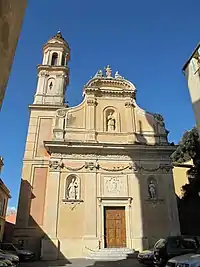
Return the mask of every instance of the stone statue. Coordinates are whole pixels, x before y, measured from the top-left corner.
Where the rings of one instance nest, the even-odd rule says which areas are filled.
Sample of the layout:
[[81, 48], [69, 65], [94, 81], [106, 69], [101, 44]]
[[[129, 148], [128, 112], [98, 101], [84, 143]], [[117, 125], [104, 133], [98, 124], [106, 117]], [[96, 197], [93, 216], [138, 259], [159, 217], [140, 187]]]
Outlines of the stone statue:
[[115, 74], [115, 79], [122, 79], [122, 77], [117, 70]]
[[115, 119], [112, 112], [110, 112], [107, 119], [107, 130], [110, 132], [115, 131]]
[[78, 199], [79, 192], [79, 188], [77, 179], [73, 178], [72, 179], [72, 180], [68, 187], [68, 199], [72, 200], [77, 199]]
[[106, 72], [106, 77], [110, 78], [111, 76], [112, 78], [112, 71], [109, 65], [105, 68]]
[[150, 198], [152, 199], [156, 199], [157, 198], [156, 185], [154, 181], [152, 180], [151, 180], [148, 186]]
[[95, 76], [96, 78], [100, 78], [104, 76], [103, 75], [102, 70], [98, 70]]

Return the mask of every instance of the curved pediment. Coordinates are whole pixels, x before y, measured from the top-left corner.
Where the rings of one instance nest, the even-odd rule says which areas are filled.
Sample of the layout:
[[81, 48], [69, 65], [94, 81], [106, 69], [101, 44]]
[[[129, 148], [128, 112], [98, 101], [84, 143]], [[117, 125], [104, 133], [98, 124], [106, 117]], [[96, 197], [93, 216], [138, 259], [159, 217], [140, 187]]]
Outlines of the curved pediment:
[[106, 94], [104, 93], [117, 94], [125, 94], [129, 95], [134, 98], [135, 98], [136, 91], [136, 87], [131, 82], [127, 80], [123, 77], [117, 72], [115, 74], [113, 78], [112, 73], [111, 67], [107, 66], [105, 75], [103, 75], [103, 73], [100, 69], [93, 78], [89, 80], [85, 86], [84, 87], [84, 94], [91, 93], [92, 91], [95, 95], [95, 93], [99, 93]]

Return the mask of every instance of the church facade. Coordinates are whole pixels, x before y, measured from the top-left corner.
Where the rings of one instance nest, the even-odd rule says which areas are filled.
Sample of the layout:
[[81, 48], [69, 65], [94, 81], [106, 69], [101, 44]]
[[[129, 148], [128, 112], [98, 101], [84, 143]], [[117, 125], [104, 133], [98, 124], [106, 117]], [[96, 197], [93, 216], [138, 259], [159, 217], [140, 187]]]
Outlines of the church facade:
[[179, 234], [179, 223], [170, 156], [174, 149], [168, 142], [164, 121], [161, 115], [146, 112], [136, 104], [136, 88], [131, 82], [124, 78], [117, 72], [113, 75], [110, 66], [105, 67], [105, 71], [98, 71], [94, 77], [88, 81], [83, 90], [84, 98], [80, 105], [73, 107], [68, 107], [64, 102], [65, 90], [69, 80], [68, 62], [70, 58], [70, 51], [69, 46], [59, 31], [53, 38], [46, 43], [43, 49], [43, 62], [38, 67], [38, 82], [33, 104], [30, 107], [30, 118], [23, 164], [22, 177], [14, 242], [22, 243], [24, 247], [33, 250], [44, 259], [71, 258], [85, 257], [92, 250], [98, 250], [104, 248], [116, 248], [125, 247], [140, 250], [151, 247], [158, 238], [168, 235], [174, 235]]

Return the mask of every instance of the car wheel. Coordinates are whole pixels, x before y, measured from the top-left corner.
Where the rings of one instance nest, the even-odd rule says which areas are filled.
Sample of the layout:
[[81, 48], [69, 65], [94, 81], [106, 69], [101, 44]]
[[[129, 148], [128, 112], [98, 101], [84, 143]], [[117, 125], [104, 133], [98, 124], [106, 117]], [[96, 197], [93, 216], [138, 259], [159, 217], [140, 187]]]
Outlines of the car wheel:
[[156, 261], [156, 263], [157, 267], [160, 267], [165, 266], [165, 260], [163, 258], [159, 257]]

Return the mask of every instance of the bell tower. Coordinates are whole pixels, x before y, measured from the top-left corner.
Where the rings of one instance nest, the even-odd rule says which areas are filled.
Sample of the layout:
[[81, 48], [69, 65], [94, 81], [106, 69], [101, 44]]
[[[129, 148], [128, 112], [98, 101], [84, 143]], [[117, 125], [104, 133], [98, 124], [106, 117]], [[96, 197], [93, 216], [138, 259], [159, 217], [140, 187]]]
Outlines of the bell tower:
[[59, 30], [56, 35], [45, 44], [43, 48], [43, 59], [42, 64], [38, 65], [38, 79], [37, 88], [33, 104], [40, 105], [63, 105], [65, 101], [65, 91], [67, 86], [69, 82], [69, 72], [68, 63], [70, 59], [70, 49], [68, 44], [62, 36], [61, 32]]

